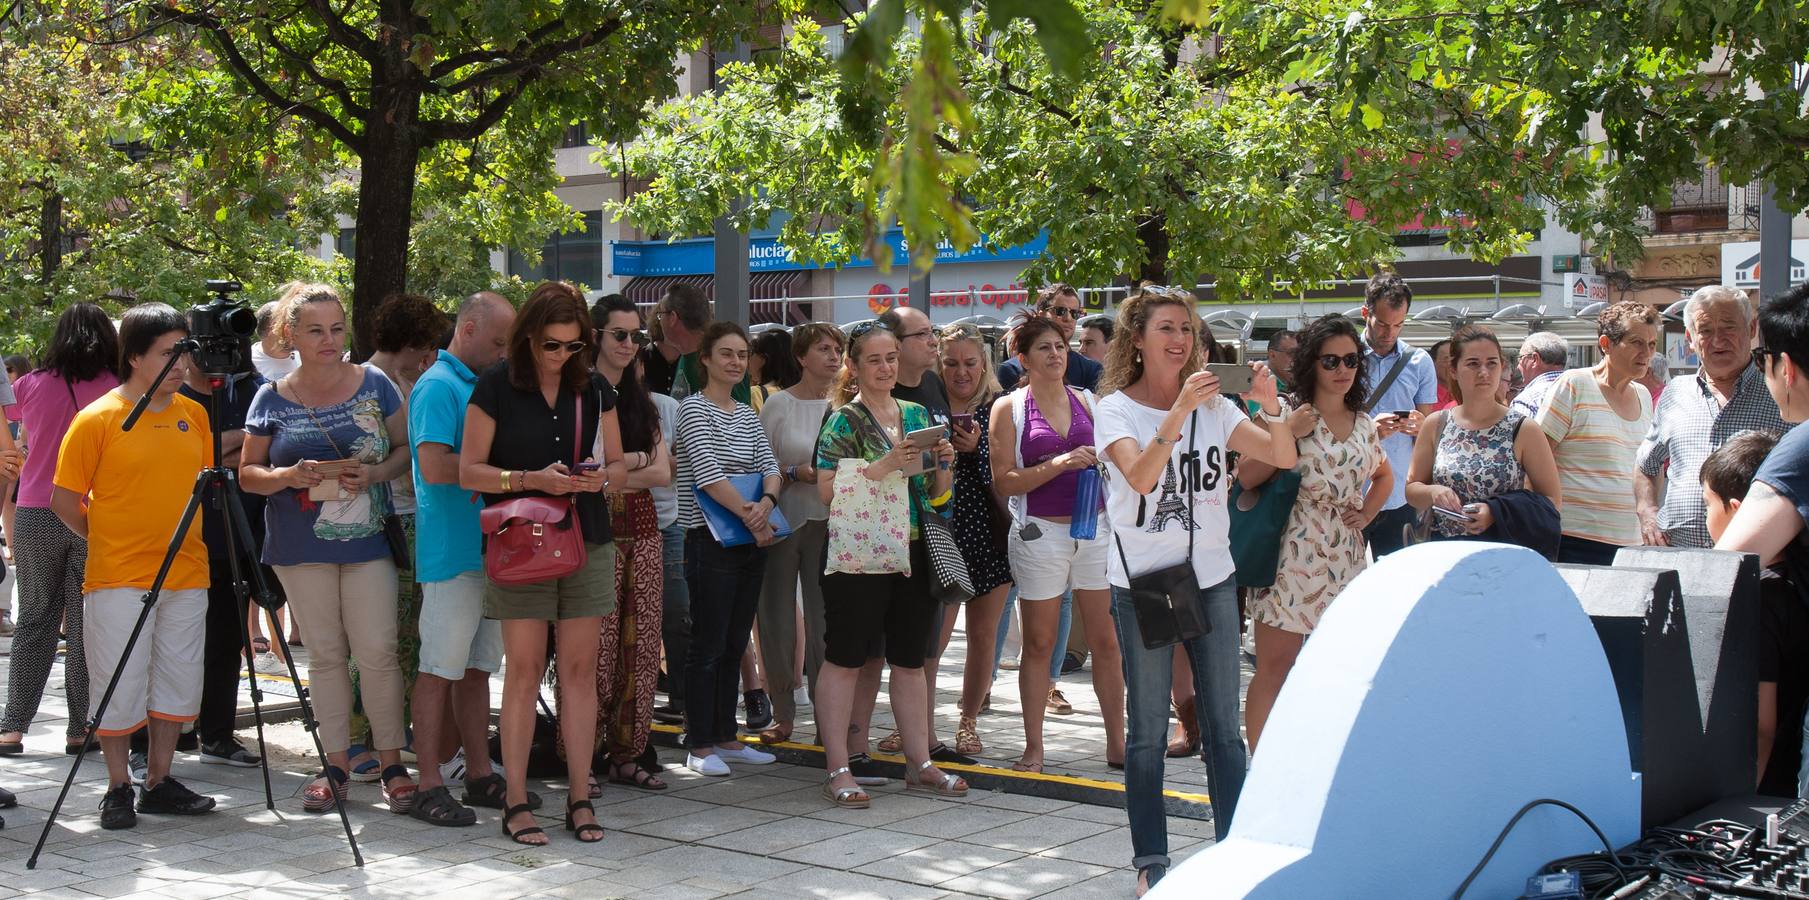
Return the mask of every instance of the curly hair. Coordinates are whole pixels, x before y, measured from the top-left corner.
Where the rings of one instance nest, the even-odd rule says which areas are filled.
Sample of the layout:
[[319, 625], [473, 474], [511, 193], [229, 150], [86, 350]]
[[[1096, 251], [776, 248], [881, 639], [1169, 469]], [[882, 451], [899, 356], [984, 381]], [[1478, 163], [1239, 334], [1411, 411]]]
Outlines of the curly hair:
[[[1130, 295], [1119, 309], [1116, 329], [1108, 349], [1104, 372], [1100, 380], [1098, 394], [1102, 396], [1128, 387], [1143, 379], [1144, 367], [1136, 342], [1144, 333], [1155, 310], [1169, 305], [1183, 309], [1190, 330], [1198, 329], [1197, 296], [1183, 289], [1144, 284]], [[1200, 370], [1204, 363], [1203, 349], [1196, 330], [1194, 344], [1180, 371], [1181, 381]]]
[[451, 324], [446, 314], [425, 297], [418, 294], [397, 292], [387, 297], [378, 308], [373, 323], [375, 345], [379, 352], [392, 353], [436, 347], [449, 329]]
[[1341, 314], [1332, 313], [1323, 316], [1308, 324], [1298, 335], [1298, 344], [1290, 377], [1291, 390], [1290, 399], [1295, 407], [1311, 404], [1314, 398], [1317, 380], [1321, 371], [1320, 362], [1321, 350], [1328, 341], [1337, 337], [1348, 337], [1354, 345], [1359, 361], [1351, 387], [1343, 397], [1347, 408], [1356, 412], [1364, 411], [1367, 396], [1366, 373], [1367, 360], [1361, 337], [1353, 323]]
[[1601, 311], [1597, 319], [1598, 335], [1606, 337], [1613, 343], [1618, 344], [1625, 338], [1633, 324], [1659, 325], [1659, 313], [1654, 307], [1637, 301], [1624, 300], [1612, 303]]

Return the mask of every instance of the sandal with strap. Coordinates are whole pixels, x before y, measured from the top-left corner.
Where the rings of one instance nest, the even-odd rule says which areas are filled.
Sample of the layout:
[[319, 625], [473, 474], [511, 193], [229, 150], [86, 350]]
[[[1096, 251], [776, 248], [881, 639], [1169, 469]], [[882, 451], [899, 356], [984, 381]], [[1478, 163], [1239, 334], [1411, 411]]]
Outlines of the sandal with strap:
[[[464, 780], [464, 791], [462, 802], [469, 806], [499, 809], [506, 809], [506, 782], [503, 776], [494, 772], [481, 778]], [[542, 799], [534, 792], [528, 791], [525, 807], [537, 811], [542, 805]]]
[[793, 732], [793, 726], [788, 724], [776, 724], [759, 731], [758, 736], [761, 743], [767, 745], [782, 743], [789, 741]]
[[891, 753], [901, 752], [903, 748], [903, 740], [901, 732], [895, 730], [877, 742], [876, 747], [880, 752]]
[[[905, 788], [907, 792], [922, 792], [945, 798], [954, 798], [965, 797], [968, 792], [968, 784], [958, 776], [944, 773], [940, 780], [932, 783], [920, 781], [913, 777], [907, 776], [905, 780]], [[933, 768], [935, 764], [933, 760], [927, 760], [916, 767], [915, 772], [920, 773]]]
[[534, 808], [526, 803], [507, 808], [501, 822], [502, 833], [516, 843], [528, 846], [544, 846], [548, 841], [528, 841], [521, 838], [536, 835], [545, 835], [544, 829], [536, 825], [528, 826], [512, 832], [509, 826], [509, 821], [514, 815], [525, 813], [532, 814]]
[[[397, 764], [386, 767], [381, 773], [382, 793], [392, 813], [406, 815], [410, 813], [416, 801], [419, 788], [410, 778], [409, 772], [405, 766]], [[408, 782], [392, 787], [391, 782], [397, 778]]]
[[822, 789], [823, 797], [839, 808], [850, 809], [868, 809], [870, 805], [870, 796], [858, 786], [838, 788], [833, 785], [834, 779], [843, 774], [852, 774], [850, 769], [844, 766], [829, 773], [828, 778]]
[[960, 753], [970, 755], [982, 753], [984, 749], [983, 745], [977, 734], [977, 722], [975, 717], [967, 716], [960, 717], [955, 739], [955, 750]]
[[433, 788], [419, 791], [415, 796], [413, 807], [409, 813], [413, 818], [433, 825], [453, 827], [468, 826], [476, 823], [476, 813], [455, 800], [446, 786], [441, 785]]
[[337, 802], [342, 804], [346, 801], [349, 780], [346, 771], [337, 766], [327, 765], [321, 777], [308, 785], [303, 792], [303, 809], [308, 812], [321, 813], [334, 809]]
[[667, 789], [667, 785], [657, 774], [642, 766], [635, 759], [613, 763], [610, 767], [609, 783], [631, 786], [650, 791], [661, 791]]
[[1167, 872], [1167, 865], [1159, 863], [1153, 863], [1139, 869], [1139, 884], [1136, 893], [1136, 897], [1141, 897], [1160, 882]]
[[570, 801], [564, 824], [566, 830], [574, 832], [578, 840], [585, 843], [594, 843], [602, 841], [606, 832], [600, 824], [593, 823], [574, 825], [573, 814], [580, 809], [594, 813], [594, 808], [589, 800]]

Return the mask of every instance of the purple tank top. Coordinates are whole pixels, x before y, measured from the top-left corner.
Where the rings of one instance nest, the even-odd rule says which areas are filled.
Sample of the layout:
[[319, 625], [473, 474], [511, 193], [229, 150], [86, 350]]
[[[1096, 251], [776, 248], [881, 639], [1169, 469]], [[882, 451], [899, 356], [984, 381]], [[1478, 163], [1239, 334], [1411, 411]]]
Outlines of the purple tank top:
[[[1094, 442], [1094, 429], [1085, 406], [1073, 391], [1067, 391], [1070, 403], [1071, 423], [1068, 436], [1064, 438], [1052, 428], [1039, 409], [1032, 393], [1026, 389], [1025, 404], [1025, 425], [1019, 448], [1026, 467], [1036, 465], [1081, 446], [1092, 446]], [[1079, 479], [1079, 471], [1066, 471], [1026, 495], [1028, 515], [1044, 518], [1066, 518], [1073, 515], [1073, 505]]]

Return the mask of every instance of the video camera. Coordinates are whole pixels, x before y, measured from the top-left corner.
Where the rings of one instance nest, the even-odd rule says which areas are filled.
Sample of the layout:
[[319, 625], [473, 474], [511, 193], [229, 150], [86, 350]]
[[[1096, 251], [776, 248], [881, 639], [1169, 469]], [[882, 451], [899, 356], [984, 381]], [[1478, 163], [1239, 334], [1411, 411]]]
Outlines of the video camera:
[[187, 314], [192, 361], [202, 371], [209, 374], [229, 375], [244, 367], [244, 344], [257, 333], [257, 315], [248, 307], [232, 299], [231, 295], [243, 289], [241, 283], [229, 280], [208, 280], [205, 288], [214, 296], [209, 302], [189, 308]]

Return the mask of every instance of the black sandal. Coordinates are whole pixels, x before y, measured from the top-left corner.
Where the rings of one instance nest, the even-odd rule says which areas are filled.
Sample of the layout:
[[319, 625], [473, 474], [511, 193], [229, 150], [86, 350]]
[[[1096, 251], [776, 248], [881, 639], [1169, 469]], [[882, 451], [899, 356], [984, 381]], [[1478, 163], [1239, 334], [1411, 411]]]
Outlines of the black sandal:
[[433, 788], [418, 791], [414, 799], [414, 804], [409, 813], [413, 818], [438, 826], [456, 827], [474, 825], [477, 813], [454, 800], [448, 788], [441, 785]]
[[511, 831], [509, 827], [509, 820], [516, 814], [533, 812], [533, 808], [527, 804], [520, 804], [506, 810], [501, 823], [502, 833], [516, 843], [528, 846], [544, 846], [544, 844], [521, 840], [524, 836], [545, 834], [544, 830], [537, 825], [525, 827], [516, 831]]
[[668, 785], [653, 772], [643, 767], [634, 759], [611, 764], [609, 781], [613, 784], [627, 785], [650, 791], [664, 791]]
[[[494, 773], [477, 779], [466, 779], [464, 783], [465, 791], [462, 798], [463, 803], [468, 806], [501, 809], [506, 809], [506, 782], [503, 776]], [[525, 807], [537, 811], [542, 805], [542, 799], [535, 793], [529, 790]]]
[[[585, 843], [593, 843], [600, 842], [605, 837], [605, 829], [595, 822], [582, 825], [574, 825], [573, 816], [574, 812], [581, 809], [589, 811], [594, 815], [594, 808], [589, 800], [570, 801], [565, 820], [565, 829], [574, 832], [578, 840]], [[588, 837], [594, 833], [595, 837]]]
[[[1139, 869], [1139, 875], [1143, 878], [1144, 893], [1156, 887], [1157, 883], [1164, 877], [1168, 869], [1167, 864], [1153, 863]], [[1138, 896], [1142, 896], [1141, 892]]]

